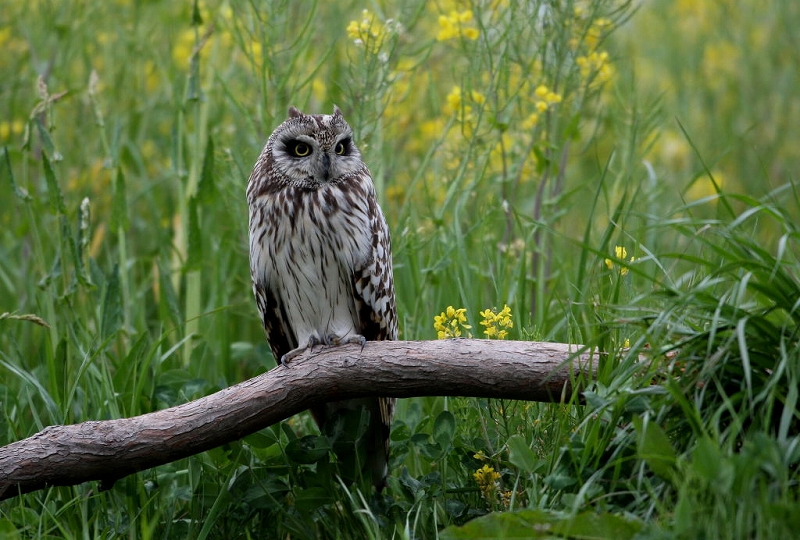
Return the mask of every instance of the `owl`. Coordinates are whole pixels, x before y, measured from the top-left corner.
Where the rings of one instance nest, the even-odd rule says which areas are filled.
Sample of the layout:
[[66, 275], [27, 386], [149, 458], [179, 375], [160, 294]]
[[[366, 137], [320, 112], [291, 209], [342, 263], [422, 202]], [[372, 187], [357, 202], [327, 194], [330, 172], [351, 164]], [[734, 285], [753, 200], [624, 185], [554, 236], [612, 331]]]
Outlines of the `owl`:
[[[396, 340], [398, 331], [389, 230], [377, 200], [371, 175], [355, 144], [352, 130], [337, 106], [331, 114], [305, 114], [291, 106], [286, 120], [270, 135], [251, 173], [248, 184], [250, 267], [256, 304], [275, 360], [285, 365], [298, 354], [317, 345], [362, 344], [370, 340]], [[366, 433], [359, 444], [366, 457], [362, 470], [379, 490], [384, 486], [388, 471], [389, 430], [396, 400], [388, 398], [369, 398], [328, 403], [310, 410], [320, 428], [340, 410], [367, 410], [371, 414]]]

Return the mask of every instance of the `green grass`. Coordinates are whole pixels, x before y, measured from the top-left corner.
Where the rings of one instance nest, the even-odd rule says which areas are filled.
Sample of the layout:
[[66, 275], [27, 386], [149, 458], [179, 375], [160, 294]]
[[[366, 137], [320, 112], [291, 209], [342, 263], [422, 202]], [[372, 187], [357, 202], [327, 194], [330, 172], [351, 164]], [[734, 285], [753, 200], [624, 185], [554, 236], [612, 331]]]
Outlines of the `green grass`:
[[791, 538], [798, 524], [800, 263], [798, 256], [800, 196], [795, 186], [800, 119], [797, 60], [791, 31], [800, 21], [794, 4], [649, 2], [637, 9], [620, 1], [376, 3], [365, 6], [349, 2], [191, 3], [6, 1], [0, 10], [0, 315], [0, 392], [0, 445], [29, 436], [49, 425], [132, 416], [183, 403], [252, 377], [274, 366], [255, 309], [248, 272], [246, 180], [265, 139], [292, 105], [318, 113], [339, 105], [354, 128], [391, 226], [402, 339], [435, 339], [434, 317], [450, 306], [465, 308], [474, 337], [482, 337], [480, 310], [511, 306], [514, 323], [509, 338], [585, 343], [607, 353], [584, 398], [558, 404], [434, 397], [401, 401], [392, 433], [392, 475], [381, 497], [342, 483], [307, 413], [210, 452], [122, 479], [105, 493], [94, 483], [43, 490], [0, 503], [0, 538], [385, 538], [416, 538], [533, 535], [535, 531], [616, 538]]

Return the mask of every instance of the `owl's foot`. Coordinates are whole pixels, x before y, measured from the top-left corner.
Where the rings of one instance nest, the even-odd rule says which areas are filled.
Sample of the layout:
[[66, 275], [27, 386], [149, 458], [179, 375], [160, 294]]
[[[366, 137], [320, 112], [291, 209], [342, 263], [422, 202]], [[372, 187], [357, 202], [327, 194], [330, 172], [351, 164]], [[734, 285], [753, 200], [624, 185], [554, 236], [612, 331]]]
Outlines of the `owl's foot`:
[[361, 347], [362, 351], [367, 341], [364, 336], [357, 334], [353, 335], [349, 335], [342, 338], [332, 334], [331, 334], [326, 337], [326, 344], [333, 346], [336, 346], [344, 344], [359, 344]]
[[341, 337], [334, 334], [327, 334], [323, 340], [315, 336], [311, 336], [305, 346], [298, 347], [288, 352], [281, 357], [280, 362], [283, 366], [288, 366], [288, 362], [306, 351], [313, 352], [313, 347], [318, 345], [331, 346], [336, 346], [344, 344], [359, 344], [362, 351], [367, 341], [364, 336], [358, 334]]
[[280, 362], [283, 366], [288, 366], [288, 362], [306, 351], [312, 352], [314, 346], [319, 345], [325, 344], [326, 343], [315, 336], [311, 336], [305, 346], [301, 346], [294, 349], [288, 352], [281, 357]]

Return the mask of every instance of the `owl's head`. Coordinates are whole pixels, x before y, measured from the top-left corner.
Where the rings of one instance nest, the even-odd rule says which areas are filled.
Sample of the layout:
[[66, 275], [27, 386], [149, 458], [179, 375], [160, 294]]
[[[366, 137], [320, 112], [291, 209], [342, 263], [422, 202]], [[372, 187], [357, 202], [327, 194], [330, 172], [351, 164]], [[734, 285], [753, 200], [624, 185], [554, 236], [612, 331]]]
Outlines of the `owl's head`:
[[272, 178], [282, 182], [309, 189], [314, 189], [328, 183], [340, 182], [363, 170], [364, 166], [359, 152], [353, 141], [353, 133], [338, 107], [334, 106], [333, 115], [317, 114], [304, 114], [294, 107], [289, 108], [289, 117], [272, 134], [267, 143], [267, 148], [271, 158]]

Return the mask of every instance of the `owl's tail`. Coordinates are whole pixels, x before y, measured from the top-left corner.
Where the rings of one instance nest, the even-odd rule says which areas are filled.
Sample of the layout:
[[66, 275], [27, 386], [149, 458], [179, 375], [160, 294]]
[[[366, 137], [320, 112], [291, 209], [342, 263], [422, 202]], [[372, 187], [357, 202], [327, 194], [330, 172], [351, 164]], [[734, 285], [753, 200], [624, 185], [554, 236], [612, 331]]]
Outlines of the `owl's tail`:
[[361, 399], [334, 402], [310, 409], [311, 413], [322, 431], [331, 439], [334, 452], [338, 457], [340, 473], [345, 480], [354, 480], [358, 477], [371, 479], [372, 483], [379, 492], [385, 487], [388, 474], [389, 442], [390, 428], [395, 399], [391, 398], [365, 398]]

